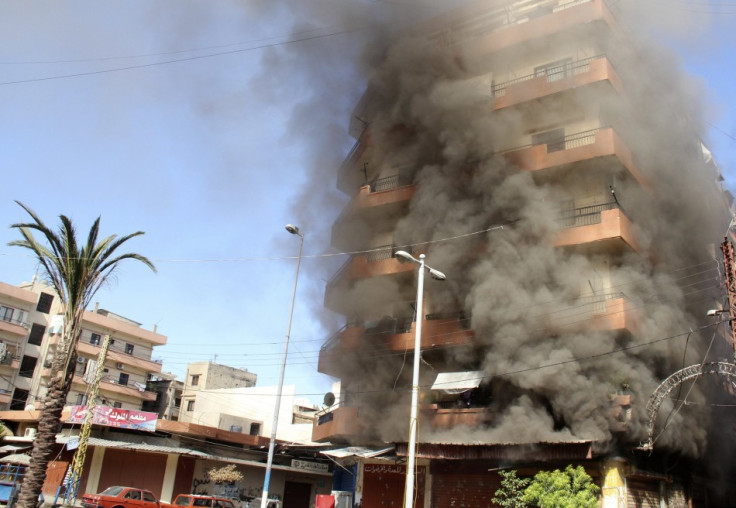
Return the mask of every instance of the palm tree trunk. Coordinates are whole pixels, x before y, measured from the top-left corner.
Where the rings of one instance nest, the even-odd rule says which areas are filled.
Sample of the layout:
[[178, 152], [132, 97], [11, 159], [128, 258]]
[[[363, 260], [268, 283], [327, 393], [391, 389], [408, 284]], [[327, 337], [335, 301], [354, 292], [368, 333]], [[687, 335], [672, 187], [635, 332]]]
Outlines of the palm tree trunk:
[[46, 477], [47, 466], [54, 454], [56, 446], [55, 438], [60, 426], [60, 419], [66, 400], [66, 394], [63, 377], [54, 377], [49, 386], [40, 417], [36, 436], [29, 466], [26, 471], [17, 505], [18, 508], [35, 508]]
[[63, 337], [53, 358], [52, 365], [52, 372], [47, 391], [40, 414], [38, 428], [31, 454], [31, 459], [22, 484], [16, 508], [36, 508], [46, 476], [48, 464], [53, 457], [56, 446], [56, 436], [62, 427], [61, 417], [72, 382], [77, 355], [76, 348], [76, 341], [71, 339], [77, 337], [76, 328], [76, 319], [66, 320]]

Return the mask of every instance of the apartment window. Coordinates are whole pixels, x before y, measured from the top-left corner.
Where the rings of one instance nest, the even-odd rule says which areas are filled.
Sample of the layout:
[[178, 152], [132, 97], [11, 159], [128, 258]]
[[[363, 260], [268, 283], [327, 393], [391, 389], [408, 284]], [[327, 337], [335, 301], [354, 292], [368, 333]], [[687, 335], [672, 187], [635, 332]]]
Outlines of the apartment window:
[[565, 132], [564, 128], [560, 128], [554, 129], [532, 135], [532, 145], [547, 145], [547, 153], [563, 150], [565, 149]]
[[190, 412], [194, 410], [195, 401], [194, 400], [190, 400], [188, 401], [187, 402], [186, 411]]
[[90, 344], [95, 345], [100, 345], [101, 339], [101, 335], [96, 333], [92, 333], [90, 337]]
[[253, 436], [257, 436], [260, 435], [261, 425], [260, 423], [250, 423], [249, 435]]
[[0, 307], [0, 320], [11, 322], [12, 320], [14, 309], [9, 307], [1, 306]]
[[39, 299], [36, 310], [41, 313], [48, 314], [51, 308], [54, 297], [53, 295], [45, 293], [41, 293]]
[[174, 401], [174, 407], [176, 408], [180, 408], [181, 404], [181, 398], [175, 398]]
[[126, 344], [125, 347], [125, 353], [131, 355], [133, 354], [134, 349], [134, 345], [132, 344]]
[[33, 376], [38, 359], [36, 357], [26, 356], [24, 355], [22, 358], [20, 368], [18, 374], [19, 376], [29, 378]]
[[200, 375], [192, 375], [191, 378], [191, 385], [193, 386], [197, 386], [199, 383]]
[[15, 388], [9, 408], [11, 410], [21, 410], [25, 409], [29, 394], [29, 391], [17, 388]]
[[76, 405], [85, 405], [87, 400], [87, 398], [85, 394], [80, 394], [82, 393], [78, 394], [77, 393], [76, 401]]
[[43, 336], [45, 332], [46, 328], [45, 326], [35, 323], [33, 323], [29, 336], [28, 340], [28, 344], [40, 346], [42, 342]]
[[122, 403], [120, 402], [114, 402], [113, 404], [113, 408], [120, 408], [122, 407]]
[[125, 386], [128, 384], [129, 378], [129, 374], [127, 373], [120, 373], [119, 375], [118, 384]]

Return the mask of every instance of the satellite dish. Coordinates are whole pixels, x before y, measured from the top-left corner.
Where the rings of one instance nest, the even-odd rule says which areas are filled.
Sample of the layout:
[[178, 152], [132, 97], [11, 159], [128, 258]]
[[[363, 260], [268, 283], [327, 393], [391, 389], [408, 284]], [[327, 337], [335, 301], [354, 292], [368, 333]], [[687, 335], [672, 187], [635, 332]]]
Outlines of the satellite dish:
[[326, 393], [323, 399], [323, 404], [326, 406], [332, 406], [335, 402], [335, 395], [331, 392], [327, 392], [329, 393]]

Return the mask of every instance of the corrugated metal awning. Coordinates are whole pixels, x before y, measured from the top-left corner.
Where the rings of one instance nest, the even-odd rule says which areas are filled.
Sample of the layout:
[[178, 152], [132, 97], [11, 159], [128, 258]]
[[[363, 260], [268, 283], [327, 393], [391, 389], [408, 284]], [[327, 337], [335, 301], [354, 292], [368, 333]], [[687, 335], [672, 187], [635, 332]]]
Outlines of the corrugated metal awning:
[[377, 449], [362, 447], [349, 447], [338, 449], [321, 451], [320, 453], [335, 458], [357, 457], [370, 458], [379, 456], [394, 450], [393, 446], [387, 448]]
[[482, 371], [466, 371], [464, 372], [449, 372], [439, 373], [434, 383], [431, 388], [433, 390], [440, 390], [452, 394], [458, 394], [478, 387], [483, 379], [484, 375]]

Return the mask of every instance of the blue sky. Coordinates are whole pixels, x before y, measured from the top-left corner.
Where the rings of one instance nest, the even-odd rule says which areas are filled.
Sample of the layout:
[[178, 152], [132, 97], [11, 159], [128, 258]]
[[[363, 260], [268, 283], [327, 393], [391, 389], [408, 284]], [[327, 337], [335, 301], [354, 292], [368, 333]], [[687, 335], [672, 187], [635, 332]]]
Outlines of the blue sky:
[[[84, 232], [95, 217], [101, 214], [103, 234], [126, 233], [141, 229], [147, 234], [131, 242], [130, 249], [148, 256], [158, 266], [158, 275], [130, 262], [122, 267], [115, 284], [97, 294], [100, 305], [167, 334], [170, 343], [154, 355], [164, 359], [164, 369], [181, 375], [189, 361], [213, 360], [257, 372], [262, 387], [277, 383], [299, 239], [283, 230], [290, 221], [304, 229], [306, 240], [286, 381], [317, 402], [330, 387], [331, 379], [317, 373], [317, 353], [322, 342], [333, 330], [336, 318], [320, 310], [325, 275], [322, 254], [332, 252], [326, 240], [336, 203], [323, 218], [313, 215], [324, 188], [334, 189], [334, 168], [353, 143], [346, 132], [350, 106], [360, 95], [362, 83], [346, 60], [359, 45], [359, 35], [340, 10], [346, 5], [411, 10], [417, 1], [325, 0], [289, 10], [286, 3], [193, 1], [67, 2], [62, 10], [52, 2], [3, 2], [0, 6], [0, 220], [7, 225], [26, 218], [13, 199], [31, 206], [51, 225], [60, 213], [70, 215]], [[668, 11], [680, 24], [665, 37], [707, 93], [708, 141], [731, 189], [736, 180], [736, 99], [733, 95], [736, 2], [695, 0], [645, 0]], [[0, 281], [17, 284], [32, 277], [37, 266], [21, 249], [6, 246], [18, 233], [0, 226]], [[326, 74], [324, 89], [307, 79], [297, 51], [320, 55], [323, 68], [307, 71]], [[325, 177], [304, 166], [322, 163]], [[285, 44], [294, 29], [304, 41]], [[310, 144], [316, 131], [323, 135], [318, 145]], [[338, 265], [344, 258], [326, 259]]]

